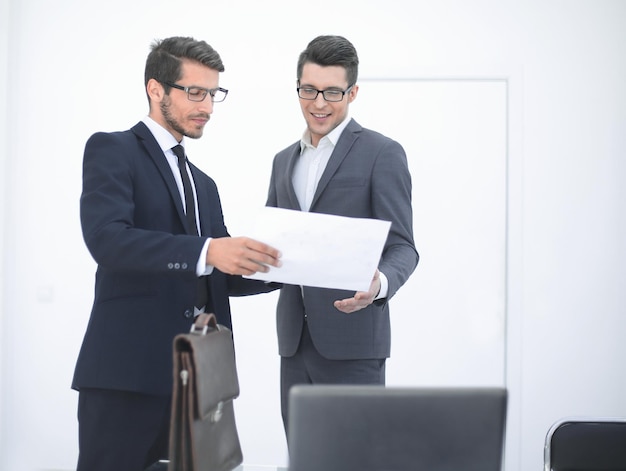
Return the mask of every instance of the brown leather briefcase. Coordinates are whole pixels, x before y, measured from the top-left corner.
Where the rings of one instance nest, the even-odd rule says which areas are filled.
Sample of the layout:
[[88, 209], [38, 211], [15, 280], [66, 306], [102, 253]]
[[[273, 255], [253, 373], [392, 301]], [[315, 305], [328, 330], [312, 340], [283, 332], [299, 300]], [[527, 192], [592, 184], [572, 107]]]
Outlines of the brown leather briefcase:
[[243, 458], [234, 416], [233, 400], [239, 395], [239, 388], [232, 333], [228, 328], [217, 324], [214, 314], [201, 314], [192, 327], [190, 333], [177, 335], [173, 343], [174, 375], [170, 436], [169, 471], [230, 471], [242, 463]]

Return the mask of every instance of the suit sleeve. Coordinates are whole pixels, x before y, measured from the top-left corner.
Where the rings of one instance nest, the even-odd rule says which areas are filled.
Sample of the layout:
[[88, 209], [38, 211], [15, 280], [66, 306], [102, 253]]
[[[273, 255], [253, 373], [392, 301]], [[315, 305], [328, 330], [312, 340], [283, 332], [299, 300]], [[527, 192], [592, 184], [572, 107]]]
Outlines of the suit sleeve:
[[379, 265], [379, 270], [384, 273], [389, 282], [387, 299], [391, 298], [407, 280], [417, 265], [419, 258], [413, 239], [413, 214], [411, 201], [412, 195], [412, 184], [405, 152], [399, 143], [389, 140], [381, 149], [375, 161], [372, 176], [372, 183], [371, 200], [373, 216], [378, 219], [391, 221], [390, 230]]
[[196, 264], [205, 239], [181, 233], [181, 228], [172, 198], [160, 173], [141, 144], [129, 133], [99, 133], [92, 136], [86, 144], [83, 163], [83, 186], [80, 203], [81, 224], [86, 245], [97, 263], [105, 269], [156, 273], [171, 271], [173, 267], [177, 270], [195, 272]]

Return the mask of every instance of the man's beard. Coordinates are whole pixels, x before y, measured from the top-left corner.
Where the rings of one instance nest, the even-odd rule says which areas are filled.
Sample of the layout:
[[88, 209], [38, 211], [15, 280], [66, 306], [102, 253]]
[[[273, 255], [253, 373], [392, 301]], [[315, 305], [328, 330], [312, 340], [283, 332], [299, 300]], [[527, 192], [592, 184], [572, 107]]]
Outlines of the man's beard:
[[192, 130], [186, 129], [174, 118], [170, 112], [170, 100], [163, 100], [160, 105], [160, 109], [162, 114], [168, 126], [172, 128], [175, 131], [187, 137], [191, 138], [196, 139], [201, 137], [203, 133], [203, 128]]

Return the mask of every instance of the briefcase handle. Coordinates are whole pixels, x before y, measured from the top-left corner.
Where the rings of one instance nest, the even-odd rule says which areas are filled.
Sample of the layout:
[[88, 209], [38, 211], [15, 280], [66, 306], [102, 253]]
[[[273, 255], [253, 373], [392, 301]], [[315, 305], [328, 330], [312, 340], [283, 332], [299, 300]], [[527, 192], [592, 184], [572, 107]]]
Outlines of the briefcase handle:
[[209, 327], [219, 331], [220, 327], [217, 321], [215, 314], [211, 313], [202, 313], [197, 316], [195, 321], [190, 330], [190, 334], [206, 335]]

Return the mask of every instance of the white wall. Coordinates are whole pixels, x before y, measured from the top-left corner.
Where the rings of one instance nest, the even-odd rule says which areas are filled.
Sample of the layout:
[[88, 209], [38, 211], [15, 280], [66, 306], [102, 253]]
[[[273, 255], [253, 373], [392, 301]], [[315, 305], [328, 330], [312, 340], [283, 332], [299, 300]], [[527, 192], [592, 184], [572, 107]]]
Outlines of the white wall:
[[[9, 65], [7, 60], [8, 54], [9, 22], [9, 0], [0, 0], [0, 56], [5, 60], [0, 60], [0, 87], [3, 91], [0, 95], [0, 109], [7, 110], [8, 106], [7, 97], [8, 73]], [[7, 148], [7, 124], [8, 112], [0, 113], [0, 177], [3, 184], [0, 190], [0, 247], [4, 247], [5, 222], [6, 218], [5, 210], [7, 202], [7, 192], [4, 184], [7, 180], [6, 162]], [[0, 348], [0, 443], [5, 443], [3, 421], [5, 375], [3, 366], [4, 362], [4, 348]], [[4, 289], [5, 285], [4, 272], [4, 250], [0, 250], [0, 305], [4, 307]], [[0, 333], [1, 345], [4, 345], [4, 312], [3, 308], [0, 312]], [[0, 453], [4, 450], [2, 446]]]
[[[626, 30], [626, 3], [619, 1], [416, 1], [360, 2], [359, 7], [324, 0], [305, 10], [290, 1], [172, 2], [114, 0], [100, 4], [87, 1], [4, 0], [0, 2], [0, 87], [6, 91], [6, 112], [0, 119], [3, 183], [2, 321], [0, 325], [2, 370], [0, 470], [71, 469], [76, 455], [75, 394], [68, 388], [91, 302], [94, 265], [83, 246], [78, 219], [81, 157], [85, 140], [93, 131], [126, 129], [148, 110], [142, 86], [143, 64], [151, 39], [184, 33], [208, 40], [224, 58], [227, 69], [221, 83], [236, 92], [216, 112], [203, 140], [193, 143], [190, 153], [210, 156], [199, 165], [218, 181], [231, 231], [243, 226], [245, 200], [264, 201], [271, 156], [300, 133], [299, 110], [293, 96], [295, 59], [308, 40], [319, 34], [338, 33], [350, 38], [360, 51], [361, 77], [502, 77], [508, 84], [506, 335], [505, 377], [510, 394], [506, 471], [523, 471], [541, 468], [543, 439], [550, 424], [566, 414], [626, 415], [623, 334], [625, 330], [626, 195], [621, 182], [626, 174]], [[271, 313], [275, 300], [272, 294], [234, 302], [238, 325], [274, 323], [272, 317], [256, 318], [252, 308]], [[266, 431], [281, 428], [277, 421], [259, 426], [253, 439], [267, 449], [255, 462], [279, 462], [283, 444]], [[275, 337], [267, 336], [254, 346], [259, 357], [277, 363]], [[259, 395], [257, 407], [278, 409], [276, 395]], [[275, 370], [269, 365], [267, 383], [277, 382]], [[476, 265], [477, 279], [484, 271]], [[332, 19], [324, 11], [337, 11]]]

